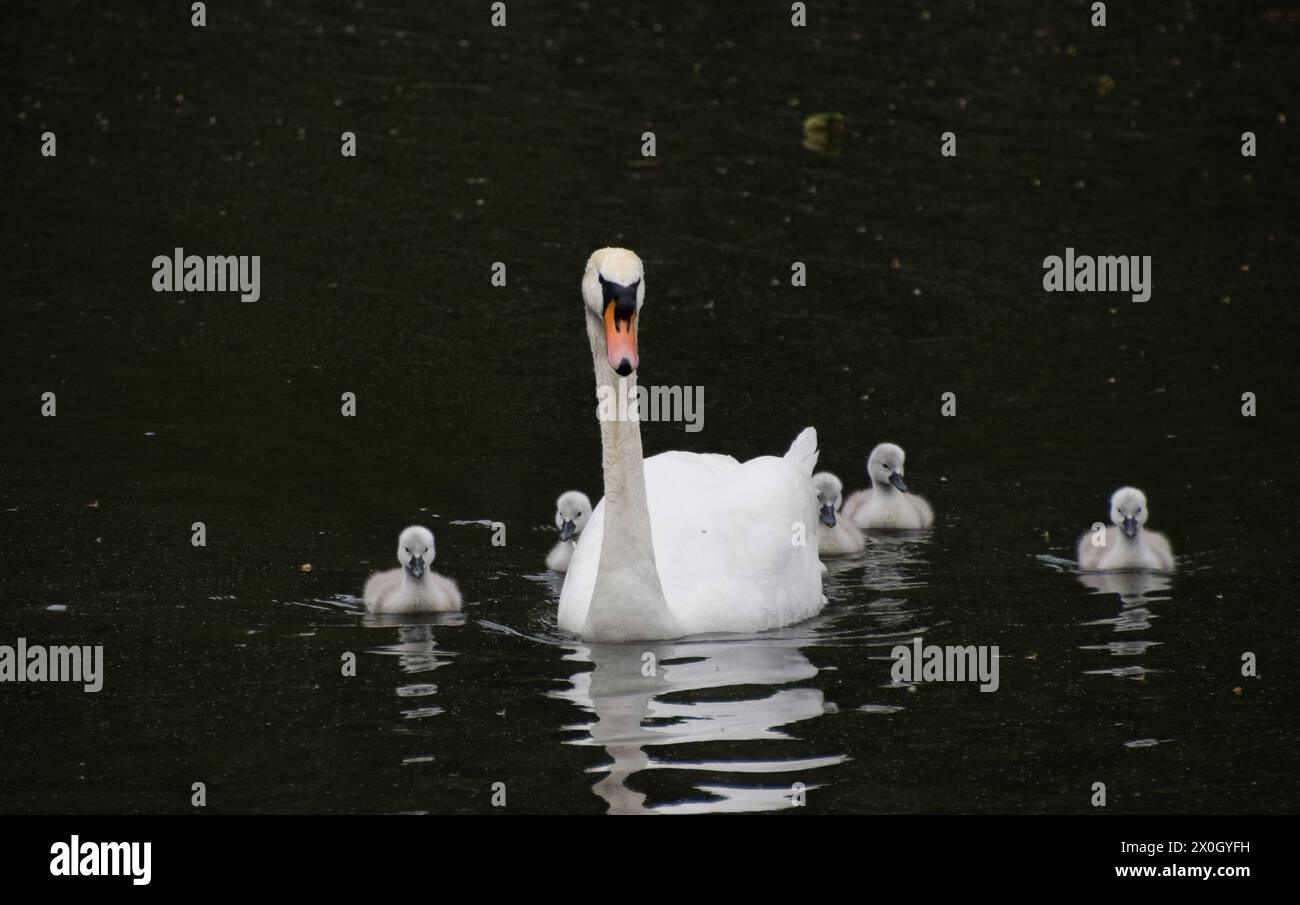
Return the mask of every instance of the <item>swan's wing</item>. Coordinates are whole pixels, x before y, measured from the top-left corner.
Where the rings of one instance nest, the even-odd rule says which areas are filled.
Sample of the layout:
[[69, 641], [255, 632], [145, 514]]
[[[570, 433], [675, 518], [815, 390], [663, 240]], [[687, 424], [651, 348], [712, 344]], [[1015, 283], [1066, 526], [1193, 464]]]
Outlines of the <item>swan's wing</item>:
[[[689, 494], [704, 494], [710, 492], [728, 481], [735, 479], [750, 463], [741, 463], [731, 456], [716, 454], [698, 454], [675, 451], [654, 456], [647, 460], [647, 464], [654, 462], [657, 469], [670, 473], [673, 479], [684, 482], [681, 489], [673, 492], [673, 496], [679, 499]], [[769, 456], [761, 459], [774, 459]]]
[[798, 435], [785, 455], [784, 458], [801, 470], [806, 471], [807, 476], [811, 477], [815, 469], [818, 458], [818, 447], [817, 434], [815, 428], [807, 427]]
[[653, 539], [662, 587], [673, 615], [690, 634], [715, 631], [750, 632], [801, 621], [821, 608], [821, 569], [817, 554], [817, 506], [807, 459], [765, 456], [740, 464], [727, 457], [674, 452], [653, 457], [645, 462]]
[[1170, 571], [1174, 569], [1174, 560], [1170, 543], [1164, 535], [1154, 531], [1144, 531], [1145, 536], [1148, 547], [1155, 553], [1161, 570]]
[[[686, 512], [721, 482], [725, 481], [742, 466], [731, 456], [670, 451], [645, 459], [648, 498], [657, 566], [663, 583], [665, 562], [662, 552], [669, 536], [682, 529], [677, 516], [686, 517]], [[563, 630], [580, 634], [584, 627], [595, 586], [603, 538], [605, 502], [603, 496], [594, 509], [587, 525], [579, 536], [566, 573], [557, 615], [558, 626]], [[651, 470], [665, 477], [662, 481], [651, 480]], [[661, 528], [660, 518], [666, 519]]]
[[462, 605], [462, 597], [457, 584], [455, 580], [439, 573], [430, 573], [428, 580], [433, 593], [433, 601], [435, 609], [445, 611], [460, 610]]
[[1094, 548], [1091, 541], [1092, 531], [1087, 531], [1079, 537], [1076, 546], [1076, 558], [1079, 568], [1085, 570], [1096, 569], [1097, 555], [1103, 548]]
[[872, 492], [871, 488], [856, 491], [847, 498], [841, 508], [841, 514], [846, 518], [852, 520], [856, 523], [855, 515], [865, 509], [870, 500]]
[[920, 519], [922, 528], [930, 528], [934, 519], [933, 509], [925, 498], [912, 494], [907, 494], [917, 512]]
[[545, 559], [547, 567], [558, 572], [565, 572], [571, 559], [574, 546], [570, 541], [559, 541], [552, 549]]
[[1106, 528], [1104, 546], [1095, 546], [1092, 541], [1093, 531], [1087, 531], [1080, 537], [1077, 547], [1077, 556], [1079, 567], [1085, 570], [1095, 570], [1100, 569], [1102, 560], [1106, 553], [1115, 547], [1118, 540], [1117, 529], [1113, 526]]
[[827, 529], [832, 540], [828, 546], [834, 555], [852, 554], [863, 551], [865, 544], [865, 539], [861, 529], [850, 519], [838, 519], [835, 528]]
[[706, 491], [720, 482], [733, 476], [742, 466], [734, 457], [718, 454], [701, 454], [677, 451], [669, 451], [650, 457], [645, 463], [658, 462], [657, 468], [671, 469], [673, 477], [684, 482], [682, 489], [673, 492], [674, 496], [683, 496], [689, 493]]
[[393, 569], [375, 573], [367, 580], [363, 593], [363, 599], [368, 609], [372, 612], [378, 611], [391, 596], [401, 582], [401, 569]]
[[[751, 632], [800, 621], [817, 613], [825, 601], [821, 593], [821, 565], [817, 555], [817, 503], [810, 479], [816, 460], [816, 433], [805, 430], [785, 457], [764, 456], [742, 464], [730, 456], [671, 451], [644, 460], [652, 537], [660, 579], [669, 607], [687, 634], [707, 632]], [[580, 634], [585, 624], [597, 576], [604, 525], [605, 502], [602, 497], [578, 541], [562, 589], [557, 619], [560, 629]], [[796, 544], [797, 524], [802, 525], [802, 546]]]

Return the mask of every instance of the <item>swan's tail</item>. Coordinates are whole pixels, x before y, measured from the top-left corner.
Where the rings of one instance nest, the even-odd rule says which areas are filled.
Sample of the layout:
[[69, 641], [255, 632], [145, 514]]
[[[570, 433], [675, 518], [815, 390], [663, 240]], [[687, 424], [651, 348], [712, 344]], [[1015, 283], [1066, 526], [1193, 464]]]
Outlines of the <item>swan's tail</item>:
[[802, 470], [811, 478], [817, 463], [818, 455], [817, 435], [814, 427], [807, 427], [798, 435], [785, 455], [784, 458], [794, 464]]

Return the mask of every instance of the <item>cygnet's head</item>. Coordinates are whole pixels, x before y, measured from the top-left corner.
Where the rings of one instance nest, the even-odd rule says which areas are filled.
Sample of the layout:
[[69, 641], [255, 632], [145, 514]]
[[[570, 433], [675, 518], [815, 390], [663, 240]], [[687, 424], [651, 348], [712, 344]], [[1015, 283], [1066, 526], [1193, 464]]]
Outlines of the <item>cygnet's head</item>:
[[592, 510], [589, 498], [584, 494], [578, 491], [568, 491], [560, 496], [557, 500], [556, 525], [560, 530], [560, 540], [565, 541], [581, 532], [589, 520]]
[[1130, 539], [1136, 538], [1140, 527], [1146, 523], [1148, 516], [1147, 500], [1143, 492], [1133, 487], [1122, 487], [1113, 493], [1110, 502], [1110, 517], [1113, 524], [1120, 527], [1126, 537]]
[[817, 494], [821, 521], [829, 527], [836, 527], [836, 514], [840, 507], [843, 487], [842, 483], [834, 474], [827, 472], [822, 472], [812, 476], [812, 482]]
[[431, 565], [435, 557], [434, 538], [432, 532], [423, 526], [413, 525], [403, 530], [399, 537], [398, 560], [409, 575], [415, 579], [420, 579], [424, 574], [426, 566]]
[[873, 484], [884, 485], [891, 485], [904, 494], [909, 491], [903, 479], [905, 454], [902, 448], [892, 443], [881, 443], [873, 449], [867, 460], [867, 473]]
[[636, 254], [627, 249], [608, 247], [595, 251], [588, 260], [582, 284], [582, 291], [588, 318], [592, 322], [593, 336], [603, 335], [608, 363], [620, 376], [627, 376], [637, 369], [639, 362], [636, 333], [638, 317], [645, 293], [642, 262]]

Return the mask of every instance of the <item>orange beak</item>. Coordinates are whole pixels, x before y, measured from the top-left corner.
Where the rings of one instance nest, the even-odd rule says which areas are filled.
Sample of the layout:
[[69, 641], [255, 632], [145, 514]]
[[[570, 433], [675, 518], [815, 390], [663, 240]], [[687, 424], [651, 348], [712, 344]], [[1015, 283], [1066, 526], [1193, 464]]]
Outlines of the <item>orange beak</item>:
[[607, 356], [610, 365], [620, 376], [626, 376], [638, 368], [639, 362], [636, 340], [635, 325], [635, 312], [624, 322], [615, 318], [615, 304], [607, 304], [605, 310], [604, 319], [606, 332]]

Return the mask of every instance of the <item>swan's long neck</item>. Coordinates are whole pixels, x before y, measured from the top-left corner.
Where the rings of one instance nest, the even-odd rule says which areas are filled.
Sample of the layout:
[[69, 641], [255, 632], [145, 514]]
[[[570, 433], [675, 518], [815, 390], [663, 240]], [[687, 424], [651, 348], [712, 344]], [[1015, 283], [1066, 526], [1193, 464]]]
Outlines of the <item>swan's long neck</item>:
[[618, 403], [619, 394], [636, 394], [636, 374], [621, 379], [608, 364], [603, 324], [589, 315], [587, 319], [597, 387], [598, 412], [613, 410], [615, 418], [600, 417], [605, 501], [603, 535], [596, 579], [584, 636], [592, 640], [624, 641], [671, 638], [677, 633], [661, 587], [654, 551], [645, 478], [639, 419], [616, 417], [627, 409]]

